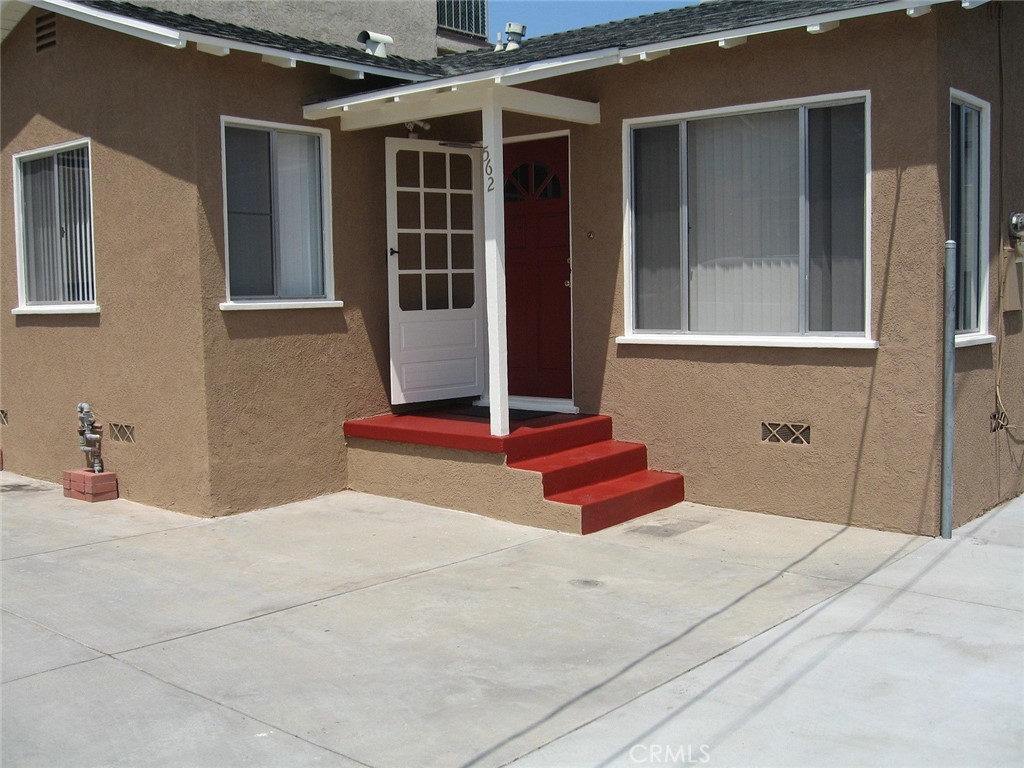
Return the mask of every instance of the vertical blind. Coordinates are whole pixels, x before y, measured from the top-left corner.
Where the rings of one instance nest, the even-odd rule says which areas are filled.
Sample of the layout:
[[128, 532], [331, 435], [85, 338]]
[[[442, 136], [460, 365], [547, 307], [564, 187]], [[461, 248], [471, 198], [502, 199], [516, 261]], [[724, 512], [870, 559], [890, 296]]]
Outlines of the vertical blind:
[[699, 332], [793, 333], [799, 330], [800, 182], [798, 112], [791, 110], [694, 121], [687, 128], [690, 279], [690, 329]]
[[95, 301], [95, 287], [89, 166], [89, 151], [86, 146], [19, 163], [21, 175], [26, 300], [31, 303], [78, 303]]
[[632, 130], [635, 322], [637, 330], [755, 334], [840, 333], [864, 331], [865, 186], [864, 103], [791, 109], [700, 119]]

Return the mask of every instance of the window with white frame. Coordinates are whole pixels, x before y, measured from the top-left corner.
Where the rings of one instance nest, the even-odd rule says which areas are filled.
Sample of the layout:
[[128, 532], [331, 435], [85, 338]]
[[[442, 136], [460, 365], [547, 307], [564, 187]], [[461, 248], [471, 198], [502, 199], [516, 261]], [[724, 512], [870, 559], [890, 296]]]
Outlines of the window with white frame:
[[956, 329], [958, 333], [985, 333], [985, 317], [983, 302], [987, 277], [987, 262], [984, 245], [987, 230], [988, 184], [988, 105], [955, 92], [951, 101], [950, 122], [950, 239], [956, 242]]
[[804, 336], [865, 336], [866, 328], [867, 143], [865, 98], [847, 99], [633, 123], [630, 132], [632, 235], [632, 333]]
[[227, 253], [228, 293], [231, 301], [317, 299], [331, 299], [328, 191], [327, 133], [319, 130], [306, 130], [262, 123], [225, 121], [223, 139]]
[[26, 309], [44, 307], [59, 308], [63, 306], [73, 311], [76, 306], [93, 305], [96, 297], [90, 170], [90, 145], [87, 139], [15, 155], [16, 199], [18, 222], [18, 256], [20, 307]]

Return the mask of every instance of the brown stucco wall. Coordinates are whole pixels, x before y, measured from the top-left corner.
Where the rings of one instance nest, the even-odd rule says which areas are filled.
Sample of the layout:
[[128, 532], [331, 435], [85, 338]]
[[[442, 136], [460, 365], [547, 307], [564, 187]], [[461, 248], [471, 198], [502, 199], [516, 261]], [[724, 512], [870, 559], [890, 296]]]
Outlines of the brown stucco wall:
[[[1019, 264], [1008, 274], [1006, 223], [1010, 211], [1024, 209], [1024, 160], [1009, 147], [1024, 146], [1021, 96], [1008, 87], [1002, 106], [1002, 82], [1015, 83], [1024, 77], [1024, 5], [994, 3], [968, 12], [953, 3], [917, 20], [898, 14], [843, 23], [839, 29], [819, 37], [795, 32], [752, 38], [741, 47], [724, 51], [705, 45], [646, 64], [593, 72], [538, 85], [538, 89], [602, 103], [601, 125], [571, 128], [575, 394], [578, 406], [615, 416], [617, 437], [648, 442], [653, 466], [686, 473], [688, 498], [707, 503], [861, 525], [933, 534], [938, 532], [941, 441], [941, 268], [948, 216], [948, 98], [951, 85], [990, 101], [993, 110], [990, 302], [990, 329], [999, 343], [957, 350], [954, 512], [957, 526], [1024, 490], [1024, 429], [990, 432], [997, 377], [1011, 423], [1024, 423], [1024, 326], [1020, 311], [1003, 312], [999, 303], [1002, 280], [1019, 279]], [[879, 350], [817, 350], [616, 345], [614, 338], [623, 332], [621, 120], [630, 118], [845, 91], [870, 89], [872, 122], [872, 326]], [[762, 419], [811, 423], [812, 446], [796, 447], [761, 444], [758, 427]], [[550, 121], [508, 116], [505, 129], [511, 134], [528, 134], [564, 127]]]
[[[605, 73], [589, 82], [602, 105], [602, 125], [573, 131], [574, 280], [576, 303], [576, 379], [578, 404], [614, 416], [617, 437], [648, 442], [652, 467], [683, 472], [692, 501], [863, 526], [928, 533], [937, 531], [940, 384], [938, 244], [943, 241], [939, 180], [935, 166], [940, 128], [933, 88], [921, 86], [937, 80], [936, 21], [894, 14], [844, 23], [838, 30], [816, 37], [799, 30], [752, 39], [729, 51], [706, 46]], [[616, 345], [614, 337], [623, 333], [621, 121], [628, 118], [857, 90], [870, 90], [872, 193], [871, 226], [872, 292], [871, 325], [879, 350], [838, 350]], [[761, 421], [793, 421], [812, 425], [811, 446], [761, 443]], [[582, 332], [600, 327], [607, 333]]]
[[545, 500], [541, 474], [506, 466], [504, 454], [480, 453], [436, 447], [351, 438], [348, 442], [350, 488], [354, 490], [460, 510], [520, 524], [577, 534], [581, 533], [582, 515], [580, 507]]
[[[300, 125], [304, 100], [338, 95], [352, 85], [306, 64], [284, 71], [246, 53], [214, 58], [190, 48], [176, 51], [60, 17], [60, 44], [47, 54], [34, 54], [31, 13], [3, 44], [3, 184], [11, 190], [10, 153], [82, 136], [92, 136], [98, 295], [101, 315], [12, 317], [8, 310], [17, 305], [12, 198], [4, 194], [3, 390], [0, 402], [11, 418], [3, 433], [6, 468], [55, 480], [62, 469], [79, 465], [73, 405], [86, 398], [104, 419], [135, 424], [136, 446], [105, 442], [108, 467], [118, 473], [124, 497], [196, 514], [218, 515], [300, 499], [347, 488], [343, 419], [387, 410], [387, 301], [384, 254], [383, 143], [375, 133], [331, 135], [335, 292], [345, 308], [224, 312], [218, 306], [225, 300], [220, 116], [224, 115]], [[36, 73], [62, 73], [41, 96]]]
[[[179, 52], [59, 18], [57, 47], [34, 53], [33, 10], [2, 44], [2, 157], [0, 161], [3, 278], [0, 299], [0, 406], [8, 411], [10, 424], [2, 429], [5, 469], [57, 481], [63, 469], [85, 466], [77, 445], [75, 404], [88, 400], [102, 420], [135, 424], [137, 445], [104, 442], [107, 467], [117, 472], [124, 497], [196, 514], [208, 511], [209, 479], [201, 346], [200, 278], [196, 220], [195, 159], [190, 142], [173, 140], [189, 133], [194, 96], [168, 76]], [[17, 301], [11, 154], [83, 137], [91, 137], [97, 299], [102, 311], [95, 315], [11, 316]]]
[[[725, 51], [710, 45], [676, 52], [655, 61], [585, 73], [544, 84], [543, 90], [601, 102], [602, 123], [571, 130], [575, 396], [581, 409], [613, 415], [617, 438], [647, 442], [652, 467], [685, 473], [690, 501], [880, 528], [935, 534], [938, 527], [941, 381], [940, 262], [944, 229], [937, 156], [944, 151], [944, 113], [933, 95], [939, 77], [936, 17], [914, 19], [891, 13], [881, 18], [844, 22], [837, 31], [815, 36], [797, 31], [752, 38], [743, 46]], [[872, 328], [879, 350], [831, 350], [616, 344], [615, 337], [623, 333], [622, 126], [623, 119], [857, 90], [871, 91], [872, 234]], [[811, 446], [767, 445], [760, 440], [761, 421], [792, 421], [812, 424]], [[512, 131], [552, 130], [550, 121], [510, 120]]]
[[[199, 177], [200, 264], [202, 269], [203, 359], [207, 395], [206, 412], [210, 437], [211, 506], [219, 513], [236, 512], [340, 490], [347, 486], [342, 423], [349, 415], [368, 415], [387, 410], [387, 393], [383, 382], [387, 364], [386, 285], [383, 254], [384, 222], [383, 186], [378, 195], [374, 184], [383, 166], [383, 147], [372, 133], [341, 135], [334, 124], [314, 124], [331, 130], [335, 297], [345, 302], [345, 308], [222, 312], [218, 305], [225, 300], [223, 204], [221, 175], [220, 119], [222, 115], [300, 125], [302, 104], [313, 93], [334, 93], [340, 81], [320, 69], [300, 64], [296, 72], [260, 64], [257, 57], [235, 53], [223, 60], [193, 54], [196, 81], [215, 82], [217, 87], [205, 90], [196, 112], [195, 132], [199, 166], [217, 170]], [[371, 343], [364, 318], [366, 306], [377, 315], [370, 320], [376, 344]], [[259, 75], [259, 88], [252, 88], [252, 77]]]
[[[734, 50], [705, 45], [645, 63], [588, 72], [536, 85], [538, 89], [601, 102], [602, 124], [571, 127], [575, 401], [584, 411], [613, 415], [617, 438], [647, 442], [652, 468], [684, 472], [692, 501], [864, 526], [936, 534], [938, 530], [941, 391], [941, 243], [945, 240], [948, 166], [948, 88], [969, 56], [939, 38], [964, 21], [985, 26], [984, 9], [966, 12], [956, 5], [913, 20], [902, 14], [846, 22], [825, 36], [793, 32], [754, 37]], [[11, 190], [10, 153], [84, 135], [92, 136], [100, 316], [15, 317], [13, 209], [9, 192], [3, 195], [0, 403], [12, 422], [1, 432], [7, 468], [52, 479], [81, 461], [75, 446], [74, 403], [87, 398], [104, 418], [136, 424], [138, 445], [107, 444], [107, 457], [129, 498], [198, 514], [222, 514], [280, 503], [351, 487], [350, 460], [367, 470], [384, 467], [364, 447], [346, 449], [342, 421], [388, 411], [388, 347], [385, 254], [384, 135], [404, 135], [403, 127], [342, 134], [331, 120], [314, 125], [331, 130], [335, 294], [345, 308], [223, 312], [224, 282], [220, 115], [300, 124], [302, 102], [338, 95], [351, 84], [304, 65], [285, 71], [240, 53], [223, 58], [165, 48], [61, 19], [68, 30], [49, 65], [30, 50], [30, 17], [3, 44], [2, 189]], [[617, 345], [614, 338], [623, 333], [622, 120], [629, 118], [849, 91], [870, 90], [872, 141], [871, 324], [878, 351]], [[987, 432], [994, 391], [993, 348], [961, 349], [958, 359], [957, 521], [964, 521], [1022, 488], [1019, 466], [1024, 445], [1007, 432]], [[1013, 421], [1024, 421], [1021, 313], [1001, 315], [992, 303], [993, 328], [1005, 328], [1003, 395]], [[764, 445], [759, 438], [763, 419], [811, 423], [811, 446]], [[1004, 172], [1000, 204], [993, 198], [993, 249], [1009, 210], [1023, 208], [1020, 171]], [[471, 115], [432, 121], [428, 139], [471, 140], [479, 137], [479, 117]], [[564, 124], [509, 115], [504, 123], [509, 134], [550, 131]], [[957, 86], [994, 102], [992, 74]], [[1004, 59], [1022, 60], [1021, 33], [1003, 32]], [[72, 75], [42, 95], [34, 83], [57, 68]], [[1021, 144], [1021, 127], [1007, 124], [1007, 145]], [[1020, 29], [1022, 12], [1008, 6], [1004, 11]], [[419, 467], [423, 456], [391, 457]], [[983, 42], [978, 61], [992, 62]], [[113, 84], [99, 94], [95, 82]]]
[[[1017, 3], [993, 3], [972, 13], [957, 13], [955, 9], [944, 9], [938, 14], [941, 72], [936, 95], [941, 103], [948, 102], [951, 87], [988, 101], [992, 110], [990, 238], [989, 249], [989, 332], [997, 337], [996, 343], [957, 349], [954, 467], [954, 525], [965, 523], [1005, 499], [1024, 492], [1024, 428], [991, 431], [991, 417], [996, 408], [996, 384], [1012, 424], [1024, 424], [1024, 326], [1020, 310], [1005, 311], [1000, 297], [1007, 282], [1018, 278], [1015, 254], [1010, 249], [1007, 226], [1010, 211], [1024, 210], [1024, 128], [1019, 117], [1024, 111], [1024, 102], [1016, 85], [1024, 79], [1024, 7]], [[949, 178], [948, 152], [942, 159], [941, 178]], [[948, 185], [944, 185], [943, 210], [948, 219]], [[1001, 375], [998, 363], [1002, 355]], [[1002, 63], [1003, 77], [998, 75]]]

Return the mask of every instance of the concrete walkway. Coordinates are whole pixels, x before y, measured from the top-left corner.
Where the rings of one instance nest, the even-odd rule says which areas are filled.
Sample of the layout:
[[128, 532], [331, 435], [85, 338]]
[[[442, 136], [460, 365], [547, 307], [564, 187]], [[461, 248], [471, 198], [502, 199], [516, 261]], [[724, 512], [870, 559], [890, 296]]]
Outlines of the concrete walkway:
[[3, 616], [2, 759], [5, 768], [37, 766], [371, 766], [375, 768], [617, 766], [704, 764], [715, 766], [1016, 766], [1024, 763], [1024, 499], [1015, 501], [956, 532], [950, 542], [684, 504], [588, 537], [570, 536], [352, 492], [228, 518], [201, 520], [120, 500], [90, 504], [63, 498], [59, 487], [3, 473]]

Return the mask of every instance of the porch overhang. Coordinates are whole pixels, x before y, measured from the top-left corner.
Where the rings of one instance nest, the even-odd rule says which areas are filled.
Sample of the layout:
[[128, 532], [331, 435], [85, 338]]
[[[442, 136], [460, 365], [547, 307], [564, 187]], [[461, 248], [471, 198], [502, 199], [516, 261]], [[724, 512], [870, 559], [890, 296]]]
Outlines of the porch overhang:
[[506, 314], [503, 149], [502, 115], [506, 111], [590, 125], [600, 123], [600, 104], [504, 85], [491, 80], [460, 84], [407, 86], [308, 106], [304, 109], [304, 118], [312, 120], [338, 118], [343, 131], [355, 131], [478, 111], [481, 115], [483, 168], [485, 183], [483, 194], [483, 238], [487, 336], [487, 393], [490, 409], [490, 433], [495, 436], [504, 436], [510, 433]]
[[440, 87], [398, 88], [377, 94], [362, 95], [304, 107], [303, 116], [310, 121], [338, 117], [342, 131], [363, 130], [417, 120], [422, 120], [486, 110], [490, 106], [505, 111], [562, 120], [582, 124], [595, 124], [600, 122], [600, 108], [598, 103], [590, 102], [489, 82]]

